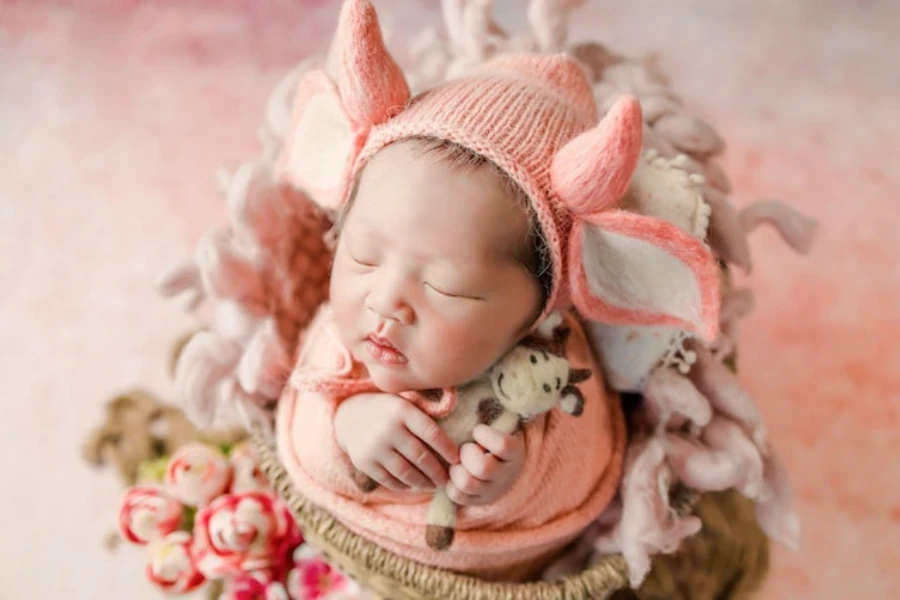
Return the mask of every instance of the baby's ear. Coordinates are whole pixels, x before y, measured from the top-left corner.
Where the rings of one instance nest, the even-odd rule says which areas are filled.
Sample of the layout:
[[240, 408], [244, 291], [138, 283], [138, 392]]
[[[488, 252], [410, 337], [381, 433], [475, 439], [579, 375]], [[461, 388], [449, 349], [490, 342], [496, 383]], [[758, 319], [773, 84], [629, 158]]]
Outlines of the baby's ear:
[[384, 122], [404, 108], [409, 99], [409, 89], [402, 71], [385, 47], [374, 8], [368, 0], [345, 0], [329, 61], [335, 80], [321, 70], [309, 72], [301, 80], [296, 90], [292, 121], [277, 167], [277, 177], [306, 191], [323, 207], [335, 209], [342, 199], [355, 162], [372, 128]]

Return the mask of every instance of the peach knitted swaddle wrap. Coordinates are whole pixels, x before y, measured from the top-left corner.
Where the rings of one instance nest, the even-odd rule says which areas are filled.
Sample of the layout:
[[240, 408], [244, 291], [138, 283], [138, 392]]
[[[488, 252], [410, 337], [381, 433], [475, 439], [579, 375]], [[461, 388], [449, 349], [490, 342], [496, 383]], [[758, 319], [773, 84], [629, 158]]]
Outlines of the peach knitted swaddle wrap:
[[542, 567], [602, 512], [617, 491], [625, 442], [625, 428], [618, 397], [606, 391], [599, 367], [578, 321], [568, 314], [566, 324], [571, 330], [566, 350], [573, 367], [592, 369], [594, 376], [579, 385], [585, 397], [585, 412], [577, 419], [556, 410], [529, 423], [525, 429], [526, 461], [514, 486], [499, 501], [486, 506], [461, 508], [454, 543], [450, 549], [439, 553], [426, 546], [424, 534], [431, 495], [380, 489], [367, 494], [360, 492], [350, 476], [350, 463], [335, 441], [332, 420], [339, 401], [369, 385], [362, 370], [339, 341], [329, 307], [322, 308], [307, 332], [292, 378], [283, 392], [278, 411], [277, 438], [279, 454], [297, 490], [314, 503], [324, 507], [354, 532], [400, 555], [431, 565], [490, 578], [521, 579], [538, 575]]

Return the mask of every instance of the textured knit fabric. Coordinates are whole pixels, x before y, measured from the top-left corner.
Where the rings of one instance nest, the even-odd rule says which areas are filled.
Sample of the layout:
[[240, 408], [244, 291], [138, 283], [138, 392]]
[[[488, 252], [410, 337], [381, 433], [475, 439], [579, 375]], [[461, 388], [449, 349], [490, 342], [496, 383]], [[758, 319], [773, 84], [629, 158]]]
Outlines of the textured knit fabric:
[[594, 376], [579, 385], [586, 399], [584, 413], [576, 418], [555, 410], [529, 423], [525, 429], [526, 459], [521, 474], [511, 489], [499, 500], [487, 506], [461, 508], [453, 547], [438, 553], [424, 543], [430, 493], [396, 492], [381, 488], [367, 494], [359, 491], [350, 476], [350, 461], [337, 445], [333, 427], [334, 412], [341, 401], [348, 396], [373, 389], [362, 368], [341, 344], [328, 306], [319, 311], [304, 340], [293, 376], [280, 400], [277, 429], [278, 451], [298, 491], [313, 502], [326, 508], [351, 530], [398, 554], [427, 564], [490, 578], [521, 579], [536, 575], [545, 562], [579, 534], [609, 504], [618, 486], [625, 439], [624, 421], [617, 396], [608, 393], [579, 322], [569, 314], [565, 323], [572, 331], [565, 350], [574, 367], [591, 369]]
[[[429, 90], [415, 98], [402, 112], [373, 129], [355, 165], [355, 171], [359, 172], [371, 157], [388, 144], [415, 137], [431, 137], [454, 142], [487, 158], [509, 175], [528, 195], [551, 254], [553, 269], [553, 287], [547, 305], [547, 311], [565, 304], [564, 243], [571, 227], [568, 213], [553, 207], [558, 201], [551, 189], [551, 168], [554, 156], [568, 142], [597, 123], [597, 112], [590, 85], [578, 63], [568, 55], [506, 55], [488, 62], [477, 71]], [[632, 130], [636, 142], [631, 153], [635, 159], [640, 148], [640, 111], [633, 106], [628, 117], [638, 124]]]

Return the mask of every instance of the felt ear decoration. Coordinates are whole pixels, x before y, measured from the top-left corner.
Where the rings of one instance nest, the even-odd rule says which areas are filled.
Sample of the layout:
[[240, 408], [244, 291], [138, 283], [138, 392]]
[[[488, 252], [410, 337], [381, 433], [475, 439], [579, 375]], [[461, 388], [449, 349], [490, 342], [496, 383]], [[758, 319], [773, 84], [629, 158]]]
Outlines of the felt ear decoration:
[[719, 271], [714, 258], [704, 243], [672, 223], [662, 219], [611, 209], [622, 198], [629, 186], [640, 156], [642, 126], [640, 108], [635, 98], [626, 97], [617, 101], [597, 127], [577, 137], [558, 152], [551, 167], [551, 180], [555, 192], [575, 217], [568, 252], [570, 292], [574, 304], [585, 318], [615, 325], [675, 325], [713, 341], [717, 335], [719, 303]]
[[356, 159], [372, 127], [381, 124], [405, 107], [410, 95], [407, 83], [400, 68], [385, 48], [376, 14], [369, 0], [346, 0], [342, 8], [336, 35], [329, 53], [328, 69], [333, 72], [337, 84], [322, 71], [313, 71], [305, 75], [299, 83], [295, 96], [293, 120], [278, 167], [278, 177], [303, 189], [324, 208], [336, 209], [343, 198], [346, 184]]
[[342, 199], [346, 180], [365, 141], [367, 131], [356, 128], [345, 111], [335, 84], [321, 71], [316, 70], [308, 73], [301, 79], [296, 92], [293, 117], [277, 167], [277, 178], [305, 190], [321, 207], [335, 210]]
[[[643, 391], [654, 375], [658, 366], [675, 367], [683, 373], [688, 371], [696, 358], [693, 352], [685, 350], [684, 343], [691, 335], [678, 326], [650, 326], [618, 325], [591, 320], [587, 324], [588, 337], [599, 356], [603, 356], [603, 366], [608, 384], [620, 391]], [[628, 190], [618, 206], [632, 213], [661, 219], [674, 225], [697, 240], [705, 239], [709, 230], [710, 208], [706, 203], [701, 192], [704, 181], [702, 176], [686, 172], [680, 165], [680, 160], [663, 158], [651, 149], [644, 153], [634, 173]], [[666, 373], [670, 371], [667, 367], [660, 372]]]
[[585, 318], [618, 325], [663, 325], [676, 326], [700, 335], [708, 341], [714, 341], [717, 335], [719, 306], [719, 272], [714, 257], [703, 243], [687, 234], [671, 223], [656, 218], [615, 210], [593, 217], [592, 223], [582, 222], [576, 224], [571, 234], [568, 260], [572, 301]]

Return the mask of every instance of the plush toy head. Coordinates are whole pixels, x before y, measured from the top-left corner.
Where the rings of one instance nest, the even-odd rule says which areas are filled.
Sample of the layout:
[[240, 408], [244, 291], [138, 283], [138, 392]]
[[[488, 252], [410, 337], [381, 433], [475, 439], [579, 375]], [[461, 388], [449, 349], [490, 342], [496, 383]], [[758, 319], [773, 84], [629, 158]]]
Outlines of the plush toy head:
[[563, 388], [569, 384], [570, 366], [565, 358], [523, 346], [517, 346], [504, 357], [491, 371], [491, 382], [496, 397], [505, 409], [527, 418], [547, 411], [554, 407], [560, 400]]
[[404, 74], [385, 48], [374, 9], [368, 0], [345, 0], [331, 57], [333, 77], [319, 70], [306, 75], [297, 88], [293, 125], [280, 160], [280, 177], [307, 190], [324, 206], [337, 211], [348, 202], [352, 183], [371, 157], [390, 143], [415, 137], [430, 137], [455, 142], [489, 159], [508, 174], [526, 192], [552, 261], [552, 287], [542, 316], [572, 302], [586, 319], [618, 324], [679, 326], [713, 340], [717, 332], [719, 304], [717, 264], [703, 242], [664, 220], [615, 208], [633, 176], [641, 152], [643, 123], [638, 99], [624, 96], [600, 120], [591, 86], [579, 63], [569, 55], [506, 54], [498, 56], [472, 72], [411, 98]]
[[496, 398], [505, 409], [527, 419], [548, 411], [560, 403], [564, 411], [575, 416], [579, 416], [583, 408], [583, 396], [575, 385], [590, 376], [590, 371], [582, 369], [572, 369], [567, 359], [544, 350], [523, 345], [516, 347], [511, 351], [493, 367], [490, 373], [491, 382]]
[[590, 376], [590, 371], [585, 369], [573, 369], [563, 354], [567, 330], [560, 327], [561, 315], [555, 311], [537, 327], [537, 335], [516, 346], [494, 365], [488, 373], [495, 397], [504, 409], [527, 419], [548, 411], [560, 403], [565, 412], [577, 416], [582, 412], [584, 399], [576, 385]]

